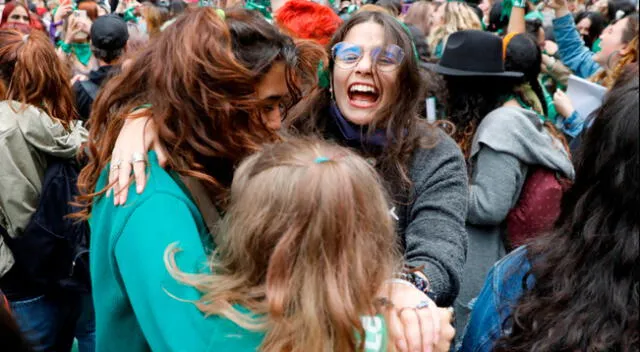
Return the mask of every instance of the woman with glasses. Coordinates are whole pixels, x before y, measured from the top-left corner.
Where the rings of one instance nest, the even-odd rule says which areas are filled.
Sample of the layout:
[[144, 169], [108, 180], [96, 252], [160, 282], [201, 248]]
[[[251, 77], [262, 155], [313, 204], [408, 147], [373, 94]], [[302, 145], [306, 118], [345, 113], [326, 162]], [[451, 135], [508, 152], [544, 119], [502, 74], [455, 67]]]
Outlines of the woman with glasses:
[[[467, 246], [467, 237], [464, 225], [467, 211], [468, 191], [465, 161], [459, 149], [450, 136], [418, 119], [418, 111], [424, 94], [418, 59], [407, 29], [392, 16], [377, 12], [359, 12], [342, 25], [330, 43], [331, 55], [323, 85], [313, 90], [298, 104], [289, 111], [284, 126], [297, 134], [320, 134], [325, 138], [352, 149], [372, 163], [382, 178], [393, 201], [389, 212], [396, 221], [399, 242], [404, 252], [406, 271], [396, 273], [396, 278], [387, 282], [393, 293], [388, 298], [398, 311], [388, 323], [392, 341], [401, 350], [446, 349], [451, 338], [440, 325], [442, 313], [434, 307], [451, 305], [458, 294]], [[153, 138], [143, 141], [143, 123], [125, 125], [118, 138], [119, 147], [114, 156], [130, 155], [152, 146]], [[122, 186], [128, 185], [131, 168], [123, 168], [116, 172]], [[144, 183], [144, 168], [135, 168], [136, 184]], [[126, 200], [122, 193], [118, 202], [123, 205]]]
[[[459, 292], [461, 270], [465, 260], [467, 237], [464, 227], [467, 205], [468, 190], [465, 164], [462, 155], [453, 140], [436, 128], [421, 122], [417, 116], [423, 93], [417, 56], [406, 28], [391, 16], [377, 12], [360, 12], [347, 21], [337, 32], [331, 44], [328, 86], [316, 91], [294, 109], [285, 124], [304, 134], [320, 134], [326, 138], [353, 149], [373, 163], [385, 182], [394, 202], [390, 210], [396, 218], [399, 240], [404, 251], [405, 264], [418, 270], [407, 273], [398, 273], [398, 279], [393, 282], [395, 292], [390, 300], [398, 307], [415, 307], [426, 301], [434, 304], [428, 296], [441, 306], [449, 306]], [[406, 335], [410, 350], [416, 347], [410, 334], [420, 334], [418, 327], [422, 326], [423, 338], [433, 317], [428, 310], [420, 309], [417, 314], [410, 310], [402, 310], [398, 317], [409, 331]]]

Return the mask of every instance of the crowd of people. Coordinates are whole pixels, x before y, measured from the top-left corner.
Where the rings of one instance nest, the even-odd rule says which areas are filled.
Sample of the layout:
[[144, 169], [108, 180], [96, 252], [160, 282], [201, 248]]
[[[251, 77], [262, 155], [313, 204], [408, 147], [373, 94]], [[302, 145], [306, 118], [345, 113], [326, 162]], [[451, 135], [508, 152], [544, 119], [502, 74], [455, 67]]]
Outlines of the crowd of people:
[[640, 233], [639, 38], [638, 3], [627, 0], [476, 0], [459, 1], [159, 0], [141, 3], [134, 0], [16, 0], [0, 6], [0, 350], [5, 351], [561, 351], [640, 351]]

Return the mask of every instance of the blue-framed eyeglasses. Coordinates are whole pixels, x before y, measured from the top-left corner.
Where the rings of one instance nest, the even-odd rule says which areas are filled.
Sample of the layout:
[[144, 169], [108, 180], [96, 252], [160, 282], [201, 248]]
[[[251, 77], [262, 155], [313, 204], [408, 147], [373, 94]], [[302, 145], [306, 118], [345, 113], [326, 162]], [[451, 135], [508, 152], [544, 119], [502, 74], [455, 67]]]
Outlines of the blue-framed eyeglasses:
[[[405, 54], [403, 49], [393, 44], [389, 44], [384, 47], [376, 47], [370, 50], [371, 59], [377, 70], [384, 71], [392, 71], [399, 68], [404, 59]], [[346, 42], [339, 42], [332, 47], [331, 52], [333, 60], [338, 67], [345, 69], [351, 69], [355, 67], [365, 54], [364, 50], [361, 46]]]

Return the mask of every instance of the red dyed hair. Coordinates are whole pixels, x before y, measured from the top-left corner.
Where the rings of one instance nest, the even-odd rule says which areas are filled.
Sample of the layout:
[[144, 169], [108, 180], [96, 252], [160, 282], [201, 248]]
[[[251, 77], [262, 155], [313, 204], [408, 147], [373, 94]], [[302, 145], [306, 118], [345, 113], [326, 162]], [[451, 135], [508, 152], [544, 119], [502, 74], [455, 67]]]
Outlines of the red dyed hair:
[[5, 5], [5, 6], [2, 13], [2, 18], [0, 23], [4, 24], [5, 23], [7, 22], [9, 16], [15, 9], [17, 6], [24, 8], [26, 12], [30, 19], [30, 22], [33, 22], [32, 14], [31, 13], [27, 7], [22, 3], [14, 2], [10, 2]]
[[340, 17], [329, 7], [306, 0], [290, 0], [278, 10], [275, 20], [279, 27], [295, 38], [312, 40], [320, 44], [324, 45], [328, 44], [333, 35], [342, 23]]

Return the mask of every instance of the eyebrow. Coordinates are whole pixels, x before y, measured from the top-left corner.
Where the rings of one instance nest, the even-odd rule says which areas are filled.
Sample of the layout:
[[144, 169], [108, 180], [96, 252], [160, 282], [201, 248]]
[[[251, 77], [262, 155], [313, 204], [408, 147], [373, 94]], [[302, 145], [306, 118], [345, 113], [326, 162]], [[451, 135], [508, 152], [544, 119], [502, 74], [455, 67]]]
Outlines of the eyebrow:
[[277, 95], [271, 95], [267, 97], [262, 99], [262, 101], [266, 102], [269, 101], [276, 101], [281, 100], [284, 96], [285, 95], [281, 95], [275, 94]]

